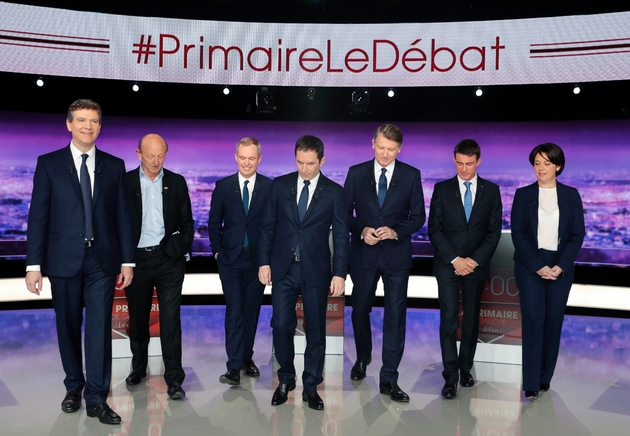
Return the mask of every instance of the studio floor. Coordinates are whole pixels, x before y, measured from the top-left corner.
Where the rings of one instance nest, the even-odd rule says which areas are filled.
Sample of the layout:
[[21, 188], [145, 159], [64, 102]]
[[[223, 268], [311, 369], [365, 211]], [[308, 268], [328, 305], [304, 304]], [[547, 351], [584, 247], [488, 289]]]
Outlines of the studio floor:
[[[477, 362], [473, 370], [477, 383], [473, 388], [461, 388], [455, 400], [443, 400], [439, 394], [443, 383], [438, 334], [439, 312], [431, 309], [408, 309], [406, 349], [400, 369], [399, 385], [412, 397], [409, 404], [394, 403], [378, 393], [378, 374], [380, 363], [382, 309], [375, 309], [373, 314], [374, 358], [365, 380], [353, 383], [349, 377], [355, 354], [349, 308], [345, 313], [345, 353], [326, 357], [324, 383], [318, 389], [325, 402], [325, 411], [310, 410], [302, 403], [300, 382], [287, 403], [277, 407], [271, 406], [270, 401], [277, 382], [270, 327], [271, 307], [262, 307], [254, 358], [261, 371], [259, 380], [242, 376], [240, 387], [229, 387], [218, 382], [219, 376], [225, 372], [224, 327], [224, 306], [183, 306], [182, 312], [186, 398], [182, 401], [168, 400], [160, 357], [150, 357], [150, 373], [144, 383], [129, 389], [124, 381], [129, 372], [130, 358], [114, 359], [110, 404], [123, 418], [122, 425], [106, 426], [86, 416], [84, 405], [77, 413], [65, 414], [59, 408], [65, 392], [62, 369], [58, 353], [53, 310], [0, 311], [0, 434], [4, 436], [139, 435], [218, 435], [258, 436], [263, 435], [487, 435], [499, 436], [532, 435], [627, 435], [630, 431], [630, 320], [579, 316], [566, 316], [561, 351], [551, 390], [533, 402], [522, 398], [520, 366]], [[302, 356], [296, 356], [296, 367], [301, 372]]]

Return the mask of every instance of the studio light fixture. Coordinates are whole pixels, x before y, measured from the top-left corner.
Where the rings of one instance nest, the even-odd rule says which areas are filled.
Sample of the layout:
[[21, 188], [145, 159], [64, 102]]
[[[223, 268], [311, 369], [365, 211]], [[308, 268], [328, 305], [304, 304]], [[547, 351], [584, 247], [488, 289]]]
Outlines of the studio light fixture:
[[477, 87], [475, 91], [475, 95], [478, 97], [481, 97], [483, 94], [483, 89], [481, 87]]
[[273, 92], [266, 87], [261, 87], [256, 94], [256, 104], [258, 113], [272, 113], [276, 110], [276, 106], [274, 104], [274, 96]]
[[133, 82], [131, 86], [131, 90], [136, 93], [140, 91], [140, 86], [139, 82]]
[[575, 86], [574, 84], [573, 90], [573, 94], [576, 95], [580, 94], [581, 90], [580, 86], [576, 84]]
[[41, 76], [39, 76], [35, 78], [34, 82], [37, 87], [44, 87], [46, 83], [43, 77]]
[[352, 93], [351, 98], [350, 109], [351, 113], [364, 113], [367, 111], [369, 104], [369, 91], [364, 88], [356, 88]]
[[228, 96], [231, 92], [231, 91], [230, 87], [226, 86], [225, 85], [222, 89], [222, 94], [226, 96]]
[[393, 98], [395, 96], [395, 92], [393, 88], [389, 88], [387, 92], [387, 96], [390, 98]]
[[316, 89], [312, 87], [309, 87], [306, 93], [307, 99], [312, 100], [314, 100], [315, 99]]

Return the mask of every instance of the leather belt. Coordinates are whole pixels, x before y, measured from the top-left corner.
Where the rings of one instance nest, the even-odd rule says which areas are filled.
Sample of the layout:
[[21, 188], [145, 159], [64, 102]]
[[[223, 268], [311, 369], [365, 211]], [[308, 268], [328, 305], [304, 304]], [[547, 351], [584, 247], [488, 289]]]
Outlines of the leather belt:
[[158, 245], [155, 246], [139, 247], [136, 249], [140, 251], [145, 251], [150, 252], [154, 251], [160, 248], [160, 246]]

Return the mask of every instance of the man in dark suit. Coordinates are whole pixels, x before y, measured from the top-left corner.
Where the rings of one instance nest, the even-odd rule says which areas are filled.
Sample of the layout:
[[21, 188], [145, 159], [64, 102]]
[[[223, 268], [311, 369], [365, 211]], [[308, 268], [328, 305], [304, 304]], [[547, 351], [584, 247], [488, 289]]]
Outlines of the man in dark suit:
[[372, 310], [378, 279], [382, 278], [384, 286], [384, 307], [382, 364], [379, 391], [397, 402], [409, 402], [409, 397], [398, 385], [398, 367], [403, 355], [406, 329], [406, 307], [408, 280], [412, 263], [411, 235], [421, 228], [425, 220], [424, 199], [419, 170], [395, 159], [403, 146], [403, 134], [396, 125], [384, 124], [376, 130], [372, 142], [375, 159], [354, 166], [349, 169], [344, 188], [352, 238], [350, 272], [353, 283], [352, 300], [352, 321], [357, 353], [357, 360], [351, 371], [351, 380], [358, 381], [365, 378], [367, 367], [371, 361], [372, 344], [370, 314]]
[[235, 157], [239, 172], [217, 182], [212, 196], [208, 224], [211, 247], [216, 260], [226, 304], [225, 327], [225, 345], [228, 358], [226, 373], [220, 376], [219, 382], [231, 385], [240, 385], [240, 371], [251, 377], [260, 377], [260, 372], [253, 360], [253, 348], [264, 290], [265, 286], [258, 279], [258, 240], [260, 223], [271, 182], [269, 178], [257, 173], [257, 168], [262, 158], [259, 140], [247, 136], [237, 143]]
[[185, 376], [182, 364], [181, 323], [180, 314], [181, 294], [185, 271], [185, 257], [190, 250], [194, 233], [194, 223], [186, 180], [180, 175], [163, 168], [168, 148], [166, 141], [157, 134], [149, 134], [141, 139], [136, 152], [141, 163], [139, 167], [126, 173], [131, 196], [133, 237], [137, 260], [134, 282], [125, 289], [129, 312], [129, 335], [132, 354], [132, 371], [126, 379], [126, 384], [131, 386], [139, 384], [146, 375], [148, 360], [148, 347], [150, 338], [149, 323], [153, 293], [156, 288], [159, 303], [160, 337], [165, 370], [164, 377], [169, 398], [180, 399], [186, 395], [181, 386]]
[[[433, 273], [437, 278], [440, 309], [440, 340], [444, 369], [442, 373], [446, 382], [440, 394], [446, 398], [454, 398], [457, 394], [457, 382], [466, 387], [474, 386], [474, 379], [471, 373], [478, 336], [480, 304], [485, 281], [490, 277], [490, 259], [500, 240], [502, 224], [502, 205], [499, 188], [496, 184], [483, 179], [477, 175], [476, 169], [481, 162], [481, 149], [474, 140], [464, 139], [455, 146], [453, 159], [458, 175], [435, 185], [429, 213], [428, 231], [434, 250]], [[463, 312], [462, 334], [459, 355], [456, 346], [460, 304], [460, 289]]]
[[[42, 273], [47, 274], [50, 279], [61, 360], [66, 375], [64, 382], [67, 391], [61, 405], [62, 411], [70, 413], [80, 409], [82, 390], [86, 405], [87, 415], [107, 424], [118, 424], [122, 419], [105, 403], [110, 389], [112, 355], [111, 336], [111, 315], [115, 286], [126, 287], [131, 283], [135, 258], [130, 221], [127, 214], [130, 204], [123, 161], [94, 147], [101, 127], [102, 110], [97, 103], [85, 99], [73, 102], [68, 109], [66, 124], [73, 141], [66, 147], [39, 157], [33, 180], [33, 189], [28, 222], [26, 263], [27, 267], [26, 284], [29, 291], [38, 295], [43, 285]], [[84, 307], [85, 311], [85, 359], [86, 373], [84, 377], [81, 337]]]
[[[273, 283], [272, 295], [273, 313], [272, 323], [274, 348], [279, 365], [278, 373], [279, 385], [273, 395], [271, 404], [275, 406], [287, 401], [289, 391], [295, 389], [294, 336], [297, 320], [295, 311], [298, 294], [302, 295], [305, 319], [305, 329], [307, 345], [304, 356], [303, 389], [302, 399], [311, 409], [322, 410], [325, 406], [315, 387], [323, 381], [323, 371], [326, 343], [326, 308], [328, 295], [339, 296], [344, 295], [348, 253], [348, 227], [342, 188], [322, 174], [319, 170], [325, 161], [323, 143], [319, 138], [307, 135], [298, 139], [295, 148], [295, 156], [298, 171], [274, 179], [261, 225], [259, 249], [259, 280], [266, 285]], [[332, 253], [329, 244], [329, 233], [332, 226]]]

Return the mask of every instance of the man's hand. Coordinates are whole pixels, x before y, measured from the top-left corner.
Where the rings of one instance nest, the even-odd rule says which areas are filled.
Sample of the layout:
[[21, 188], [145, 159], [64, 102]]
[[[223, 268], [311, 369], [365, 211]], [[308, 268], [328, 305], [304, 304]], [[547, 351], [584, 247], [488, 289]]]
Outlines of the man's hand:
[[538, 270], [537, 273], [541, 278], [549, 280], [556, 280], [557, 276], [552, 275], [552, 269], [547, 266], [544, 266], [544, 267]]
[[398, 235], [397, 234], [394, 230], [386, 226], [382, 226], [375, 230], [376, 235], [380, 241], [388, 239], [396, 239]]
[[473, 260], [472, 264], [467, 260], [470, 258], [464, 258], [458, 257], [452, 264], [455, 270], [455, 274], [459, 276], [465, 276], [473, 272], [476, 264]]
[[341, 277], [337, 276], [333, 276], [330, 286], [330, 295], [334, 297], [338, 297], [344, 295], [345, 293], [345, 279]]
[[263, 266], [259, 267], [258, 277], [260, 282], [265, 285], [271, 285], [271, 271], [270, 266]]
[[550, 273], [553, 277], [557, 278], [559, 275], [563, 273], [563, 272], [562, 268], [557, 265], [555, 265], [552, 269], [551, 267]]
[[121, 270], [120, 274], [116, 278], [116, 290], [120, 290], [125, 288], [131, 284], [133, 277], [133, 267], [127, 266], [121, 266]]
[[380, 240], [377, 234], [376, 233], [376, 229], [369, 227], [365, 227], [362, 232], [362, 236], [365, 243], [369, 245], [373, 245], [377, 244]]
[[28, 291], [39, 296], [40, 292], [43, 288], [43, 280], [42, 275], [40, 271], [27, 271], [25, 279]]

